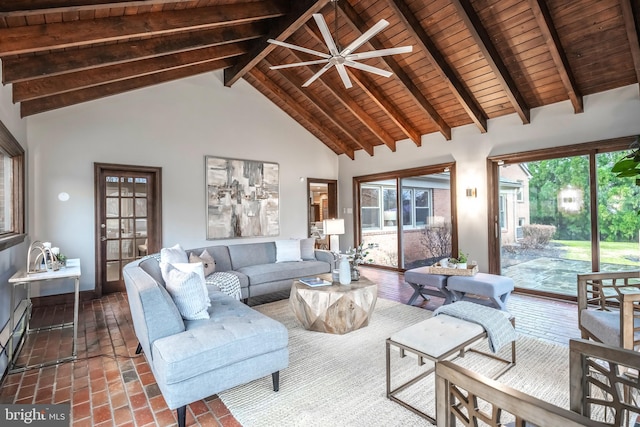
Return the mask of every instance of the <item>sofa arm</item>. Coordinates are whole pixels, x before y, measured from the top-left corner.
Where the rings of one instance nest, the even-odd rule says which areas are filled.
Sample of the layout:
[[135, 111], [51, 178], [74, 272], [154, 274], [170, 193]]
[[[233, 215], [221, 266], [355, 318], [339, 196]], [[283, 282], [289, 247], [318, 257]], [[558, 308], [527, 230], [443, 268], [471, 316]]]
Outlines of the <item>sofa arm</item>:
[[318, 261], [321, 261], [329, 263], [331, 267], [331, 270], [337, 268], [337, 258], [334, 253], [328, 250], [315, 249], [315, 256]]

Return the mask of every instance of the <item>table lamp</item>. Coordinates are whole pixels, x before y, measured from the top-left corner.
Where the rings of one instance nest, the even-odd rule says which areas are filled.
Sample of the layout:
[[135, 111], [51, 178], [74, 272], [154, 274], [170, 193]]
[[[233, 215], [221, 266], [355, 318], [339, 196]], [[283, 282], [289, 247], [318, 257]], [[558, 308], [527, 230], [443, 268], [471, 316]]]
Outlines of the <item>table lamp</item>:
[[339, 252], [339, 235], [345, 234], [344, 219], [329, 219], [323, 221], [323, 230], [325, 235], [329, 236], [329, 247], [330, 251], [335, 252]]

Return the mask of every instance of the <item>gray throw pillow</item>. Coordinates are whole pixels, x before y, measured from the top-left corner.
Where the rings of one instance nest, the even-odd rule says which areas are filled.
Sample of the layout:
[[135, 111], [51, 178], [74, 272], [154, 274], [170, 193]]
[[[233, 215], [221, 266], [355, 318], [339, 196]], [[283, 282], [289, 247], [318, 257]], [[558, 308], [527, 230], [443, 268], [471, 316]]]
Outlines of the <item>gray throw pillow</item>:
[[300, 248], [301, 256], [302, 260], [315, 260], [315, 243], [316, 239], [313, 238], [300, 239]]
[[205, 282], [203, 265], [200, 263], [183, 263], [171, 264], [162, 262], [160, 266], [166, 285], [167, 290], [177, 307], [182, 317], [187, 320], [209, 319], [209, 314], [207, 310], [211, 304]]

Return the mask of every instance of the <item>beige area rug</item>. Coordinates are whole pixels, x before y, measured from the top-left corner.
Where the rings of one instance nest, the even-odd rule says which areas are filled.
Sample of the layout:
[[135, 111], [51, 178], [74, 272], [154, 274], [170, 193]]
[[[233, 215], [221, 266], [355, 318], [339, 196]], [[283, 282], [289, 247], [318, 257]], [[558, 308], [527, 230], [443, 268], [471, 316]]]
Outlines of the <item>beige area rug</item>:
[[[430, 317], [432, 312], [382, 299], [378, 299], [371, 323], [365, 328], [343, 335], [334, 335], [308, 331], [301, 327], [290, 308], [287, 300], [278, 301], [253, 308], [283, 323], [289, 330], [290, 363], [288, 368], [280, 373], [280, 392], [272, 392], [271, 376], [219, 393], [220, 397], [243, 427], [304, 426], [395, 426], [430, 425], [427, 421], [386, 398], [385, 361], [385, 341], [392, 333]], [[568, 348], [521, 335], [517, 343], [517, 365], [501, 377], [499, 381], [539, 398], [565, 408], [569, 407]], [[430, 414], [435, 415], [434, 376], [429, 376], [403, 392], [401, 397]], [[490, 359], [474, 353], [468, 353], [465, 357], [454, 362], [486, 375], [496, 372], [502, 365]], [[402, 374], [419, 370], [415, 359], [399, 358], [397, 352], [392, 352], [393, 379], [402, 380]], [[501, 350], [500, 354], [510, 354], [510, 345]]]

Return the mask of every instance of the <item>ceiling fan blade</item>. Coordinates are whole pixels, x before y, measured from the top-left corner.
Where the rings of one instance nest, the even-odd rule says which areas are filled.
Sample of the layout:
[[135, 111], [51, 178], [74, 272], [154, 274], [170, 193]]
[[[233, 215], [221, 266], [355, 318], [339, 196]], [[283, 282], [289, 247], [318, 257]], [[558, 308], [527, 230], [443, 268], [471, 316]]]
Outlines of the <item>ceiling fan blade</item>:
[[346, 65], [360, 70], [369, 72], [385, 77], [390, 77], [393, 73], [383, 69], [365, 64], [359, 63], [354, 61], [346, 60], [344, 65]]
[[268, 67], [272, 70], [275, 70], [294, 67], [301, 66], [318, 64], [325, 63], [329, 60], [326, 59], [319, 59], [321, 60], [316, 60], [301, 62], [287, 64], [272, 66]]
[[324, 18], [322, 14], [313, 14], [313, 18], [315, 19], [317, 25], [330, 52], [333, 56], [337, 56], [339, 54], [337, 48], [337, 47]]
[[412, 52], [414, 46], [405, 46], [401, 47], [391, 48], [358, 53], [354, 54], [350, 54], [345, 57], [348, 60], [359, 60], [390, 55], [406, 53]]
[[316, 80], [330, 68], [333, 64], [330, 62], [321, 69], [302, 85], [302, 87], [306, 87], [308, 86]]
[[336, 68], [345, 87], [348, 89], [352, 87], [352, 84], [344, 65], [337, 62], [336, 67]]
[[339, 53], [343, 57], [348, 55], [354, 51], [389, 25], [389, 22], [382, 18], [381, 20], [355, 40]]
[[327, 59], [331, 58], [331, 55], [310, 49], [309, 49], [288, 43], [272, 39], [268, 39], [268, 42], [273, 44], [307, 53]]

